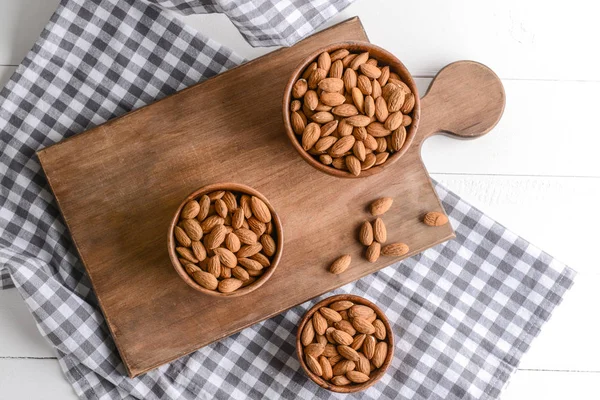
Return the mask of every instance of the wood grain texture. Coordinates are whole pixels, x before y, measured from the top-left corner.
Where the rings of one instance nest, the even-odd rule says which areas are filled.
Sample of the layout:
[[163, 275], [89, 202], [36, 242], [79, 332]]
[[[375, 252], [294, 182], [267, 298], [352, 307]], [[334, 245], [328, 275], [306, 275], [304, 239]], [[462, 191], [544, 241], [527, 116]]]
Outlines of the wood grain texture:
[[[397, 200], [385, 217], [389, 241], [404, 241], [411, 247], [408, 257], [454, 237], [451, 225], [431, 229], [420, 221], [426, 212], [443, 210], [420, 159], [419, 146], [413, 146], [393, 168], [375, 176], [359, 180], [346, 180], [332, 177], [315, 170], [301, 159], [288, 141], [281, 122], [281, 104], [284, 87], [292, 71], [301, 59], [324, 43], [343, 40], [368, 40], [359, 20], [354, 18], [304, 40], [292, 48], [280, 50], [39, 152], [41, 162], [92, 282], [108, 324], [130, 376], [136, 376], [319, 295], [376, 271], [399, 260], [383, 257], [371, 265], [362, 258], [363, 249], [356, 239], [358, 227], [367, 217], [365, 206], [377, 197], [388, 196]], [[281, 265], [261, 289], [240, 298], [218, 299], [197, 293], [180, 279], [170, 265], [166, 242], [166, 233], [173, 214], [186, 195], [201, 186], [224, 181], [243, 183], [253, 187], [265, 195], [280, 215], [286, 235]], [[329, 273], [326, 267], [341, 254], [351, 254], [354, 261], [348, 271], [338, 277]]]

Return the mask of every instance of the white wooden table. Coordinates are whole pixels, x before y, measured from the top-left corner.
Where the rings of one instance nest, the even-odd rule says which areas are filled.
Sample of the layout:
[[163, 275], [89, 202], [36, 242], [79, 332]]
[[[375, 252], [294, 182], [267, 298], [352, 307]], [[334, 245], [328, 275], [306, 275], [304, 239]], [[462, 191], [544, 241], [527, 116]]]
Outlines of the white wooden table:
[[[600, 44], [599, 3], [586, 0], [572, 0], [567, 3], [550, 0], [523, 1], [437, 0], [413, 1], [383, 0], [359, 0], [327, 25], [355, 15], [360, 16], [372, 42], [390, 50], [402, 60], [417, 79], [422, 92], [440, 67], [455, 60], [472, 59], [488, 64], [503, 80], [507, 95], [506, 111], [498, 127], [485, 137], [471, 142], [460, 142], [444, 137], [432, 138], [423, 148], [424, 160], [433, 177], [508, 227], [580, 272], [576, 284], [532, 346], [503, 395], [504, 400], [529, 399], [561, 400], [598, 398], [600, 389], [600, 324], [596, 307], [600, 306], [599, 238], [600, 212], [600, 126]], [[0, 291], [0, 399], [68, 399], [77, 397], [63, 377], [51, 346], [40, 336], [30, 315], [15, 289]], [[35, 40], [58, 3], [58, 0], [0, 0], [0, 85], [4, 84]], [[273, 50], [251, 48], [227, 19], [219, 15], [184, 17], [191, 25], [249, 59]]]

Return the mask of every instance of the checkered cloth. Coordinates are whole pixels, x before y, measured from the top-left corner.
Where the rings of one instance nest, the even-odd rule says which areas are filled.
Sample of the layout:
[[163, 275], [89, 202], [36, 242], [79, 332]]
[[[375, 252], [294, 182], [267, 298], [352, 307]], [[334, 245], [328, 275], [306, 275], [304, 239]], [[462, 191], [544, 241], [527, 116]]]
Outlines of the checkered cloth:
[[[37, 42], [0, 95], [0, 283], [1, 288], [16, 286], [36, 320], [41, 331], [56, 349], [61, 368], [79, 396], [87, 399], [306, 398], [341, 397], [322, 390], [304, 375], [294, 353], [296, 325], [302, 315], [318, 298], [135, 379], [128, 379], [90, 284], [35, 155], [35, 151], [223, 71], [244, 61], [227, 49], [187, 27], [160, 6], [191, 12], [225, 11], [254, 44], [286, 44], [294, 41], [349, 2], [286, 0], [230, 2], [158, 1], [154, 4], [135, 0], [64, 0]], [[439, 185], [437, 190], [457, 232], [457, 238], [335, 291], [363, 295], [383, 308], [393, 325], [396, 342], [394, 362], [382, 380], [362, 394], [360, 398], [452, 399], [496, 399], [522, 356], [571, 285], [574, 272], [504, 228]]]

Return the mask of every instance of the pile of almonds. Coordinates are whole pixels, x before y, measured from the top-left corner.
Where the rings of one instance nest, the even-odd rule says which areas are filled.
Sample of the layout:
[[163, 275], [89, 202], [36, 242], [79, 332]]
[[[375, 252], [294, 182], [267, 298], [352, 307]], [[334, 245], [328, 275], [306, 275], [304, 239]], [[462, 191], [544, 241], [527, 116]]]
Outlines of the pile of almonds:
[[229, 293], [252, 283], [261, 276], [270, 265], [277, 248], [275, 230], [270, 210], [264, 202], [257, 197], [229, 191], [215, 191], [188, 202], [182, 208], [179, 221], [174, 229], [174, 236], [178, 246], [176, 250], [179, 255], [179, 261], [189, 275], [202, 287], [224, 293]]
[[314, 313], [311, 319], [307, 321], [301, 333], [300, 339], [306, 364], [312, 373], [333, 384], [339, 386], [364, 383], [371, 379], [371, 373], [384, 365], [388, 350], [385, 325], [372, 308], [345, 300], [335, 302], [326, 307], [322, 307]]
[[292, 128], [296, 135], [301, 135], [302, 148], [326, 165], [330, 165], [337, 169], [350, 171], [355, 176], [374, 166], [383, 164], [391, 154], [400, 150], [403, 146], [406, 139], [406, 129], [412, 122], [411, 114], [415, 104], [415, 97], [408, 86], [387, 66], [379, 66], [377, 60], [370, 57], [369, 52], [354, 54], [344, 48], [331, 53], [325, 52], [319, 55], [318, 59], [307, 67], [302, 76], [293, 86], [292, 91], [293, 100], [290, 105]]

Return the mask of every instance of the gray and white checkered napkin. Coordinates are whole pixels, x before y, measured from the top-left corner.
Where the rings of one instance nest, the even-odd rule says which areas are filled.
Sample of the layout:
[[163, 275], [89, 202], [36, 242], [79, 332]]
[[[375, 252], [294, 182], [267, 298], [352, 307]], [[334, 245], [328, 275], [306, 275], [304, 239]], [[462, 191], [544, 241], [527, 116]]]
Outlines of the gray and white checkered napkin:
[[[244, 61], [222, 46], [190, 29], [157, 5], [136, 0], [63, 0], [43, 34], [0, 95], [0, 241], [0, 287], [16, 286], [35, 317], [40, 328], [57, 351], [60, 364], [79, 396], [88, 399], [137, 398], [141, 399], [246, 398], [320, 398], [337, 397], [307, 380], [294, 355], [295, 325], [312, 301], [135, 379], [128, 379], [85, 273], [35, 155], [35, 151], [237, 65]], [[456, 239], [335, 291], [363, 295], [382, 307], [394, 326], [397, 344], [394, 362], [382, 380], [362, 394], [364, 398], [447, 399], [496, 399], [525, 351], [571, 285], [574, 272], [504, 228], [440, 186], [436, 188], [458, 234]], [[303, 36], [350, 1], [249, 0], [242, 2], [176, 2], [172, 0], [154, 2], [183, 12], [226, 11], [249, 40], [256, 44], [287, 44]]]

